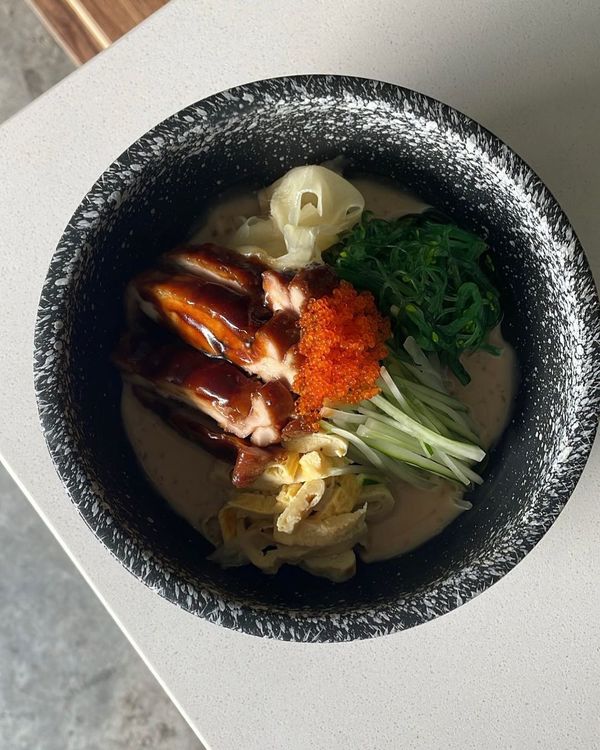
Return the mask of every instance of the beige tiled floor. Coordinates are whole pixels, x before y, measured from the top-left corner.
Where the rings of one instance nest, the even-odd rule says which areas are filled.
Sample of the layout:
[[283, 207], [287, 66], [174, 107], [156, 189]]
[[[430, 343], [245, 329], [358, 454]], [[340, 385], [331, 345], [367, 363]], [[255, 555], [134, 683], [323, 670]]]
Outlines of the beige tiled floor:
[[[185, 750], [200, 750], [201, 745], [5, 471], [0, 467], [0, 750]], [[73, 66], [22, 0], [0, 0], [0, 122], [14, 113], [71, 71]]]

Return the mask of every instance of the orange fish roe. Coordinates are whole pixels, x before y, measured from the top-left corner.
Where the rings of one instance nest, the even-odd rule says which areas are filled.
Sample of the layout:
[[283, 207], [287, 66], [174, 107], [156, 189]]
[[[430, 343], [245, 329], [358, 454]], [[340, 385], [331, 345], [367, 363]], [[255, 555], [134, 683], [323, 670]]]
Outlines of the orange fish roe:
[[390, 336], [389, 320], [381, 316], [376, 307], [373, 295], [369, 292], [358, 293], [349, 283], [342, 281], [331, 295], [309, 301], [300, 318], [301, 337], [299, 342], [300, 368], [294, 382], [294, 389], [299, 395], [295, 410], [312, 429], [317, 429], [322, 406], [354, 403], [371, 398], [379, 392], [376, 382], [379, 377], [380, 361], [388, 355], [385, 342]]

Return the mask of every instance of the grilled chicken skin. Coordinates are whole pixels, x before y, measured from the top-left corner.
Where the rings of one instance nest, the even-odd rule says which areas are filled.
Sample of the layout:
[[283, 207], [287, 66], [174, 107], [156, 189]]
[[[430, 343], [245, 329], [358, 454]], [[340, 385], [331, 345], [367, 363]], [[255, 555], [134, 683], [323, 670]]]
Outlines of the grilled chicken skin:
[[239, 368], [225, 360], [211, 357], [178, 341], [171, 341], [162, 336], [156, 337], [127, 333], [122, 339], [113, 357], [125, 380], [156, 393], [160, 396], [178, 401], [202, 412], [213, 419], [224, 430], [240, 438], [247, 438], [256, 445], [265, 446], [279, 442], [283, 428], [293, 412], [294, 404], [291, 393], [282, 382], [263, 383], [243, 373]]
[[199, 245], [187, 245], [181, 246], [163, 255], [161, 259], [161, 266], [172, 271], [193, 274], [218, 283], [231, 287], [252, 297], [259, 297], [271, 311], [285, 310], [299, 315], [309, 299], [319, 298], [332, 292], [339, 282], [332, 268], [326, 265], [313, 265], [301, 270], [297, 273], [276, 271], [268, 266], [258, 258], [242, 255], [230, 249], [210, 243], [206, 243]]
[[153, 411], [167, 424], [186, 439], [198, 444], [214, 456], [233, 465], [231, 475], [232, 484], [237, 487], [246, 487], [259, 477], [270, 463], [281, 458], [286, 451], [280, 446], [259, 447], [242, 438], [224, 431], [196, 410], [183, 406], [144, 388], [135, 387], [134, 396], [147, 408]]
[[283, 311], [273, 314], [262, 304], [262, 297], [258, 299], [236, 289], [190, 274], [172, 274], [153, 270], [140, 274], [130, 285], [129, 297], [137, 300], [140, 309], [152, 319], [170, 329], [191, 346], [210, 355], [222, 357], [266, 381], [282, 380], [291, 386], [297, 373], [297, 357], [295, 346], [300, 338], [296, 317]]
[[339, 281], [329, 266], [315, 266], [304, 269], [293, 276], [270, 270], [258, 259], [244, 257], [226, 248], [208, 243], [202, 245], [180, 247], [164, 255], [161, 262], [161, 269], [144, 272], [134, 279], [129, 288], [129, 309], [138, 308], [152, 319], [165, 325], [192, 346], [211, 355], [223, 357], [266, 381], [282, 380], [292, 387], [297, 371], [298, 364], [296, 346], [299, 339], [298, 318], [308, 300], [330, 294]]
[[243, 256], [233, 250], [211, 243], [205, 243], [200, 245], [182, 245], [166, 253], [161, 258], [161, 266], [166, 269], [200, 276], [204, 278], [234, 288], [249, 295], [262, 298], [263, 292], [262, 274], [268, 267], [257, 258]]

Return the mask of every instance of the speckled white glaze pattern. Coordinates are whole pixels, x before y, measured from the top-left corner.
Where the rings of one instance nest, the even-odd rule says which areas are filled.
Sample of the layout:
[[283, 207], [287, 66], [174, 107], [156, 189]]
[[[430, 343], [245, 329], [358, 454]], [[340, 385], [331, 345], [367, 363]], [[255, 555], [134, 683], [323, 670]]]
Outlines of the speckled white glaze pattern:
[[[36, 333], [35, 379], [40, 415], [53, 460], [75, 503], [91, 528], [130, 571], [169, 600], [216, 623], [262, 636], [304, 641], [345, 640], [384, 634], [429, 620], [480, 593], [510, 569], [535, 545], [562, 509], [583, 469], [597, 425], [600, 374], [598, 366], [599, 317], [596, 291], [581, 248], [560, 208], [532, 171], [500, 141], [455, 110], [414, 92], [367, 80], [313, 76], [259, 82], [218, 94], [186, 109], [154, 128], [116, 161], [86, 196], [70, 223], [53, 258], [40, 303]], [[129, 205], [144, 200], [145, 183], [140, 177], [152, 168], [153, 179], [161, 179], [161, 161], [184, 153], [186, 159], [205, 159], [224, 132], [237, 149], [246, 138], [251, 149], [256, 143], [251, 131], [260, 126], [260, 117], [273, 114], [278, 127], [272, 130], [269, 146], [273, 154], [281, 153], [282, 169], [299, 158], [290, 144], [284, 123], [304, 115], [307, 140], [318, 132], [325, 142], [335, 130], [335, 147], [372, 153], [384, 165], [391, 151], [404, 148], [399, 164], [414, 165], [410, 187], [425, 194], [428, 169], [444, 163], [462, 175], [438, 206], [458, 213], [491, 237], [507, 236], [502, 263], [534, 273], [540, 284], [519, 298], [525, 312], [541, 325], [533, 336], [550, 337], [540, 359], [527, 370], [524, 378], [531, 389], [529, 441], [545, 448], [540, 454], [529, 453], [523, 434], [513, 448], [522, 450], [522, 465], [514, 483], [515, 494], [522, 484], [526, 499], [519, 511], [485, 546], [485, 554], [467, 554], [459, 568], [410, 595], [371, 605], [341, 598], [334, 607], [289, 609], [229, 595], [208, 579], [201, 580], [154, 548], [136, 527], [114, 513], [113, 500], [90, 457], [71, 397], [77, 386], [72, 353], [74, 316], [81, 305], [91, 306], [98, 289], [87, 285], [95, 264], [94, 251], [97, 232], [108, 233]], [[568, 398], [543, 400], [533, 381], [558, 367], [555, 379]], [[400, 145], [384, 140], [391, 127], [404, 135]], [[498, 196], [487, 204], [473, 205], [473, 194]], [[536, 412], [556, 428], [536, 430]], [[514, 225], [506, 225], [506, 216], [519, 218]], [[265, 154], [250, 153], [258, 164]], [[507, 291], [515, 297], [522, 285]], [[391, 177], [397, 168], [390, 160]]]

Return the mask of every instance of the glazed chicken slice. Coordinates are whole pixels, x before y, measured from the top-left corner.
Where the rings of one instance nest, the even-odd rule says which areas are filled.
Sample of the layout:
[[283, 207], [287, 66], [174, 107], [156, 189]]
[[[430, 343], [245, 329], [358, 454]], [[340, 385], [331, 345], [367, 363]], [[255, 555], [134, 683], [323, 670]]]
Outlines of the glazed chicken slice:
[[163, 324], [192, 346], [211, 355], [223, 357], [266, 381], [284, 380], [290, 386], [295, 378], [297, 366], [295, 346], [300, 338], [296, 318], [281, 310], [273, 316], [262, 303], [262, 297], [258, 299], [233, 288], [190, 274], [169, 274], [162, 271], [149, 271], [138, 276], [131, 284], [130, 291], [142, 311], [155, 321]]
[[209, 280], [229, 286], [250, 296], [257, 297], [262, 297], [263, 292], [262, 281], [262, 274], [268, 267], [258, 259], [244, 256], [231, 249], [211, 243], [205, 243], [200, 245], [188, 245], [178, 247], [162, 256], [161, 260], [164, 267], [177, 271], [201, 276]]
[[134, 279], [133, 284], [143, 311], [156, 322], [166, 323], [191, 345], [212, 355], [224, 356], [239, 364], [248, 356], [247, 351], [261, 325], [269, 319], [270, 313], [262, 303], [241, 291], [190, 274], [174, 273], [152, 270], [143, 273]]
[[299, 340], [299, 334], [298, 321], [296, 316], [284, 311], [278, 311], [257, 331], [250, 351], [254, 361], [247, 369], [267, 381], [275, 379], [284, 380], [291, 388], [296, 375], [298, 364], [297, 344]]
[[250, 296], [264, 298], [265, 305], [274, 312], [281, 310], [292, 310], [289, 298], [288, 285], [293, 277], [291, 273], [287, 274], [271, 269], [258, 258], [243, 255], [231, 249], [211, 243], [181, 246], [163, 255], [161, 259], [161, 265], [168, 269], [196, 275], [229, 286]]
[[290, 392], [282, 382], [263, 383], [246, 375], [231, 363], [224, 360], [210, 357], [181, 343], [147, 336], [125, 335], [114, 355], [114, 360], [127, 381], [150, 390], [163, 397], [176, 400], [200, 411], [212, 418], [224, 430], [242, 438], [249, 438], [254, 445], [265, 446], [278, 442], [283, 428], [293, 412], [294, 402]]
[[326, 265], [315, 265], [301, 270], [291, 278], [287, 278], [282, 274], [273, 270], [266, 270], [263, 274], [263, 287], [268, 307], [274, 311], [283, 310], [299, 316], [309, 299], [317, 299], [330, 294], [338, 284], [339, 280], [332, 268]]
[[244, 256], [233, 250], [211, 243], [183, 246], [162, 255], [162, 262], [165, 267], [186, 273], [202, 276], [210, 280], [229, 286], [250, 296], [264, 297], [267, 307], [273, 311], [284, 310], [299, 315], [308, 299], [321, 297], [331, 293], [338, 283], [335, 273], [328, 265], [315, 265], [302, 270], [295, 274], [282, 272], [271, 269], [259, 259], [254, 257]]
[[269, 269], [258, 259], [244, 257], [234, 251], [209, 243], [180, 247], [164, 255], [161, 263], [163, 270], [149, 270], [134, 279], [129, 288], [129, 309], [139, 308], [153, 320], [166, 326], [192, 346], [211, 355], [223, 357], [266, 381], [282, 380], [292, 387], [298, 366], [296, 345], [299, 339], [298, 318], [308, 300], [330, 294], [339, 282], [330, 266], [322, 265], [309, 267], [292, 276]]
[[282, 457], [285, 451], [281, 446], [273, 446], [259, 447], [238, 436], [225, 432], [217, 426], [209, 423], [206, 417], [186, 407], [181, 406], [146, 389], [137, 387], [133, 390], [136, 398], [146, 407], [152, 410], [166, 423], [185, 438], [200, 445], [212, 455], [233, 465], [231, 476], [232, 483], [238, 487], [246, 487], [259, 477], [270, 463]]
[[266, 305], [274, 312], [283, 311], [297, 313], [293, 308], [291, 303], [289, 289], [289, 284], [292, 277], [272, 269], [266, 269], [262, 275], [262, 283]]

